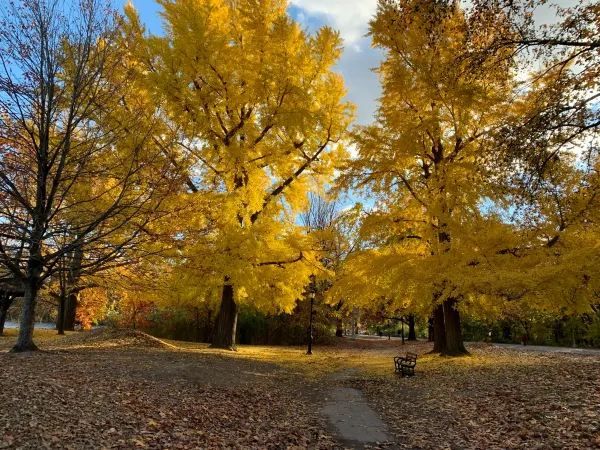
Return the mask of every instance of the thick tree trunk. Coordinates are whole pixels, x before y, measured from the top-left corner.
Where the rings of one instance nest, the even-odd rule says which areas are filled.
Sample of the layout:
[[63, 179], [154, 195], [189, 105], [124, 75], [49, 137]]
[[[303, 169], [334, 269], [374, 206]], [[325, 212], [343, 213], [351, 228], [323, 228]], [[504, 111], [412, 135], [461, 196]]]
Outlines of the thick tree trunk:
[[415, 341], [417, 340], [415, 326], [415, 316], [411, 313], [408, 317], [409, 332], [408, 333], [408, 341]]
[[5, 295], [0, 302], [0, 337], [4, 332], [4, 328], [7, 316], [8, 311], [14, 299], [15, 298], [9, 295]]
[[446, 347], [445, 351], [442, 351], [442, 354], [452, 356], [468, 354], [463, 342], [460, 319], [460, 314], [457, 307], [457, 299], [447, 299], [443, 305], [446, 336]]
[[432, 352], [445, 354], [447, 349], [446, 342], [446, 334], [444, 318], [444, 309], [442, 304], [436, 306], [433, 313], [434, 345]]
[[74, 331], [75, 327], [76, 317], [76, 312], [78, 304], [78, 293], [70, 293], [67, 297], [65, 304], [64, 315], [64, 329], [68, 331]]
[[11, 352], [25, 352], [39, 350], [33, 341], [33, 336], [35, 320], [35, 309], [37, 301], [37, 283], [29, 280], [25, 287], [25, 291], [23, 299], [20, 321], [20, 327], [17, 341]]
[[342, 318], [338, 318], [336, 321], [336, 337], [343, 337], [344, 332], [343, 327], [343, 320]]
[[59, 305], [57, 319], [56, 327], [59, 335], [65, 335], [65, 317], [66, 297], [64, 293], [61, 293], [59, 300]]
[[[461, 329], [460, 316], [457, 306], [457, 298], [450, 298], [445, 300], [441, 305], [437, 306], [434, 312], [434, 352], [438, 352], [443, 355], [454, 356], [468, 353], [464, 346]], [[439, 218], [438, 239], [441, 249], [441, 253], [446, 253], [450, 251], [452, 239], [449, 230], [448, 226], [451, 210], [443, 201]], [[441, 286], [446, 287], [448, 280], [442, 280]], [[444, 189], [440, 190], [441, 198], [445, 197]], [[439, 327], [443, 322], [443, 330]], [[443, 332], [444, 336], [439, 336]]]
[[226, 281], [223, 287], [222, 295], [222, 299], [219, 312], [216, 318], [212, 342], [211, 347], [224, 349], [235, 350], [236, 344], [235, 340], [237, 324], [238, 309], [234, 299], [234, 287]]

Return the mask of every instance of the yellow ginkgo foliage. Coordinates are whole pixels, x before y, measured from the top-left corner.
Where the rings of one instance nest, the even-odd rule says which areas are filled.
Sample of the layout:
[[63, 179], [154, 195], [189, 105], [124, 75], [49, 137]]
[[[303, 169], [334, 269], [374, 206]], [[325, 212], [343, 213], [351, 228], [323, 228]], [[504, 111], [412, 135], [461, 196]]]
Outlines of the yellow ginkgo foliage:
[[466, 352], [461, 336], [460, 313], [483, 317], [514, 315], [514, 311], [535, 311], [559, 314], [582, 314], [598, 299], [598, 220], [597, 213], [599, 184], [597, 163], [592, 156], [585, 161], [565, 149], [582, 145], [582, 137], [574, 137], [572, 128], [581, 124], [581, 129], [592, 128], [586, 115], [572, 115], [564, 105], [573, 102], [568, 65], [545, 67], [525, 82], [518, 82], [513, 48], [505, 43], [512, 34], [507, 15], [492, 6], [467, 12], [456, 2], [400, 0], [381, 0], [370, 30], [374, 45], [387, 52], [379, 70], [383, 90], [376, 123], [356, 130], [357, 157], [348, 161], [340, 180], [341, 187], [362, 189], [374, 198], [374, 206], [362, 223], [363, 250], [348, 258], [331, 292], [333, 301], [343, 297], [348, 303], [373, 309], [384, 307], [433, 317], [435, 351], [452, 355]]
[[146, 90], [163, 109], [170, 129], [168, 135], [178, 143], [167, 151], [174, 164], [188, 171], [189, 201], [196, 204], [203, 218], [201, 227], [187, 226], [179, 237], [186, 243], [176, 262], [189, 281], [206, 286], [207, 292], [219, 288], [222, 297], [212, 345], [229, 348], [234, 346], [238, 303], [247, 302], [267, 310], [290, 310], [301, 295], [309, 275], [322, 269], [305, 231], [296, 224], [296, 215], [306, 204], [307, 193], [331, 179], [336, 163], [346, 154], [342, 142], [352, 115], [352, 106], [343, 101], [345, 91], [341, 77], [331, 70], [342, 52], [339, 34], [325, 26], [310, 36], [288, 16], [286, 0], [255, 1], [251, 0], [160, 0], [164, 19], [165, 36], [146, 36], [133, 9], [127, 6], [128, 32], [135, 43], [130, 50], [143, 68], [140, 72], [146, 82]]
[[371, 247], [353, 257], [333, 292], [339, 296], [352, 291], [352, 298], [365, 300], [383, 297], [395, 299], [400, 309], [433, 312], [437, 351], [456, 355], [465, 351], [461, 338], [458, 306], [464, 294], [453, 269], [469, 262], [469, 255], [477, 252], [474, 241], [484, 220], [482, 203], [485, 199], [496, 200], [488, 160], [493, 149], [491, 132], [503, 119], [510, 104], [512, 80], [509, 62], [490, 64], [484, 60], [475, 65], [469, 56], [497, 27], [472, 24], [457, 2], [406, 1], [381, 1], [369, 31], [374, 45], [387, 51], [378, 71], [383, 88], [376, 124], [358, 128], [356, 134], [358, 157], [349, 161], [341, 180], [343, 187], [363, 188], [375, 197], [375, 209], [363, 223], [362, 232]]

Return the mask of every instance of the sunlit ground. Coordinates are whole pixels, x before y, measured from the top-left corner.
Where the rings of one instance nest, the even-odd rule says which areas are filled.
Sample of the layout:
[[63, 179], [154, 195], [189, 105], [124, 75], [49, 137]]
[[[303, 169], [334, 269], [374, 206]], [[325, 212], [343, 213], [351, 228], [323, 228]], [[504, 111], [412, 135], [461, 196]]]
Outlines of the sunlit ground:
[[429, 354], [432, 348], [430, 343], [420, 341], [414, 344], [407, 341], [404, 346], [398, 341], [354, 341], [350, 338], [345, 338], [341, 345], [325, 346], [315, 346], [312, 355], [306, 355], [306, 347], [252, 346], [239, 345], [236, 352], [211, 349], [208, 344], [201, 344], [169, 340], [167, 342], [179, 348], [205, 355], [218, 355], [230, 358], [241, 358], [273, 363], [312, 377], [318, 377], [349, 369], [357, 370], [368, 376], [397, 378], [393, 370], [393, 357], [408, 352], [415, 352], [419, 354], [418, 363], [418, 372], [425, 374], [462, 372], [474, 369], [505, 369], [509, 367], [525, 367], [551, 363], [551, 359], [538, 355], [524, 354], [510, 350], [505, 350], [484, 344], [473, 344], [467, 345], [470, 355], [456, 358], [442, 357], [438, 355]]
[[[237, 345], [237, 351], [222, 350], [210, 348], [210, 344], [162, 339], [155, 340], [176, 351], [181, 351], [206, 356], [219, 356], [223, 358], [251, 360], [275, 364], [299, 374], [317, 378], [348, 369], [357, 370], [368, 376], [397, 378], [393, 371], [393, 357], [408, 352], [418, 353], [418, 371], [422, 374], [448, 373], [461, 372], [476, 369], [500, 370], [515, 367], [523, 368], [551, 364], [558, 357], [554, 355], [534, 354], [498, 348], [488, 344], [466, 344], [470, 355], [452, 358], [429, 354], [432, 348], [430, 343], [422, 341], [416, 343], [407, 341], [404, 345], [398, 340], [379, 340], [369, 341], [344, 338], [334, 345], [313, 347], [313, 355], [306, 355], [306, 346], [279, 346]], [[123, 343], [116, 339], [80, 339], [79, 336], [85, 336], [89, 332], [66, 332], [66, 336], [59, 336], [55, 330], [35, 330], [35, 341], [41, 349], [82, 348], [105, 348], [118, 346]], [[19, 330], [9, 329], [0, 338], [0, 350], [8, 350], [14, 342]], [[559, 358], [579, 358], [565, 355]]]

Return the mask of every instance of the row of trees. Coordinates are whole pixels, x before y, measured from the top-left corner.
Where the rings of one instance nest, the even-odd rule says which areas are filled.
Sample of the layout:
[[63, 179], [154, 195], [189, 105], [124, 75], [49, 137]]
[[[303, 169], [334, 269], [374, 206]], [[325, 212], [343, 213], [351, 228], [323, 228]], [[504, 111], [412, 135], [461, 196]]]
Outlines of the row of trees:
[[[596, 142], [598, 130], [599, 6], [591, 3], [560, 11], [561, 23], [540, 29], [530, 10], [546, 2], [480, 1], [465, 6], [456, 1], [381, 0], [369, 30], [374, 45], [386, 54], [378, 70], [383, 90], [375, 123], [352, 128], [353, 106], [346, 102], [343, 80], [333, 69], [343, 49], [339, 34], [326, 26], [309, 35], [287, 14], [287, 1], [162, 0], [164, 35], [148, 34], [131, 3], [118, 15], [107, 0], [23, 0], [3, 6], [0, 44], [0, 273], [23, 293], [21, 325], [16, 351], [33, 350], [34, 311], [41, 291], [57, 300], [59, 329], [71, 328], [80, 291], [96, 289], [108, 302], [118, 298], [134, 312], [150, 301], [162, 307], [204, 307], [217, 313], [211, 340], [216, 347], [234, 348], [238, 310], [242, 304], [268, 313], [291, 312], [314, 274], [316, 294], [342, 316], [358, 309], [382, 312], [387, 317], [431, 317], [436, 352], [462, 354], [461, 312], [480, 317], [499, 316], [516, 304], [536, 310], [581, 314], [598, 302], [598, 164]], [[340, 209], [324, 197], [360, 192], [371, 206]]]

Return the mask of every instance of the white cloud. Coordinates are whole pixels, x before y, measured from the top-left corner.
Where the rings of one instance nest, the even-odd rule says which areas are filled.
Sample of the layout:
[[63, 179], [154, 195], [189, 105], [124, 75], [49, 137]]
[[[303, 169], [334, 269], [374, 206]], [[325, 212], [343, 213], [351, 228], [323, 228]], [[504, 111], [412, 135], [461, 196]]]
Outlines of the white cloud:
[[377, 0], [290, 0], [291, 4], [303, 10], [307, 16], [326, 16], [327, 23], [335, 29], [339, 30], [343, 39], [347, 45], [355, 46], [360, 39], [368, 32], [368, 23], [375, 13], [377, 4]]
[[338, 64], [337, 69], [344, 76], [348, 90], [348, 99], [357, 105], [357, 122], [363, 124], [370, 123], [373, 119], [377, 99], [380, 93], [378, 78], [371, 70], [379, 65], [383, 53], [371, 48], [370, 39], [365, 38], [370, 21], [376, 13], [377, 5], [377, 0], [290, 0], [290, 4], [299, 10], [295, 18], [304, 25], [325, 24], [339, 31], [344, 40], [345, 50]]

